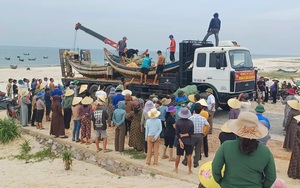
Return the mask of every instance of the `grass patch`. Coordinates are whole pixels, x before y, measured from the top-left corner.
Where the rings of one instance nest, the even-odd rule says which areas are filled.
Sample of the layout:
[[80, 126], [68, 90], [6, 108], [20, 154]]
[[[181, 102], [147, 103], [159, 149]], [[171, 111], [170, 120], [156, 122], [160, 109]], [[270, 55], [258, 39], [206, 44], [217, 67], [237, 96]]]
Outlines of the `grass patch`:
[[57, 156], [51, 152], [51, 148], [45, 148], [40, 151], [39, 151], [34, 154], [30, 154], [29, 152], [31, 151], [30, 142], [27, 140], [26, 140], [21, 144], [20, 145], [20, 155], [17, 155], [16, 158], [20, 160], [25, 160], [26, 163], [33, 162], [39, 162], [44, 160], [49, 159], [53, 161]]
[[150, 177], [155, 178], [155, 176], [156, 174], [152, 172], [150, 173]]
[[126, 149], [125, 151], [124, 149], [124, 154], [127, 155], [131, 156], [130, 157], [130, 158], [135, 159], [146, 159], [146, 154], [142, 151], [138, 151], [134, 149]]
[[16, 122], [12, 119], [3, 118], [5, 119], [0, 119], [0, 143], [5, 144], [6, 144], [21, 136], [20, 135], [19, 128]]

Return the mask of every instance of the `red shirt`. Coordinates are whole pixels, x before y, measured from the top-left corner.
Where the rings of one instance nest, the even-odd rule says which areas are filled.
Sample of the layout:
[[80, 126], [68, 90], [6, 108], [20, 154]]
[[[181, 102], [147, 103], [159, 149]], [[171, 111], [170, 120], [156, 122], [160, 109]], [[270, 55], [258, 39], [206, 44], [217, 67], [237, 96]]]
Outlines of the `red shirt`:
[[170, 45], [170, 52], [175, 52], [176, 50], [176, 43], [174, 39], [172, 39]]

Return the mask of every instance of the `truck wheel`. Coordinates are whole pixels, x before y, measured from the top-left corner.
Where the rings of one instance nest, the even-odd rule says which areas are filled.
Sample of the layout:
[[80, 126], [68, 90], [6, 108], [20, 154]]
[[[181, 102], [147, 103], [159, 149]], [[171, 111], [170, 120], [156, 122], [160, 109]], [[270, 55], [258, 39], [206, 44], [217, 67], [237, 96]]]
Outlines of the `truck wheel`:
[[230, 107], [227, 105], [229, 104], [223, 104], [225, 105], [221, 105], [219, 106], [223, 109], [221, 110], [228, 111], [230, 110]]
[[107, 97], [109, 95], [110, 91], [110, 89], [114, 86], [110, 85], [105, 88], [105, 92], [107, 93]]
[[94, 98], [92, 99], [96, 100], [95, 92], [97, 91], [99, 86], [95, 84], [91, 86], [89, 90], [89, 91], [91, 98]]

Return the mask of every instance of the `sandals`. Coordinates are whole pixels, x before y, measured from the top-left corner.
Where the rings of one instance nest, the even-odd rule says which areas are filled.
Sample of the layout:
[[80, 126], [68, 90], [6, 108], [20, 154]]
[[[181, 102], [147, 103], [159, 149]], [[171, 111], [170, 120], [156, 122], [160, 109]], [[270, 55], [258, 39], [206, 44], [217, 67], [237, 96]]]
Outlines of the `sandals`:
[[64, 139], [68, 138], [69, 137], [65, 135], [62, 137], [59, 138]]

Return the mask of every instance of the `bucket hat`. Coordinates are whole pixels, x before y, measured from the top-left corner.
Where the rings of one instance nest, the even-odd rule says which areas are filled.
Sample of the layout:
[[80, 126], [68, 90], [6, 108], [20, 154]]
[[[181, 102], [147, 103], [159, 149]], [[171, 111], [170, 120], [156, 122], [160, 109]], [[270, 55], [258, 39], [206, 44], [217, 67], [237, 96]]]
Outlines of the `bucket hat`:
[[264, 106], [261, 105], [257, 105], [255, 109], [255, 111], [261, 113], [265, 112], [265, 110]]
[[124, 96], [128, 94], [131, 95], [132, 95], [132, 91], [127, 89], [126, 88], [123, 92], [122, 90], [122, 95], [124, 95]]
[[38, 91], [37, 96], [36, 98], [40, 98], [44, 96], [44, 93], [40, 92], [39, 93]]
[[191, 117], [191, 113], [189, 109], [185, 107], [183, 108], [181, 108], [180, 112], [178, 114], [179, 117], [182, 118], [186, 119], [190, 117]]
[[159, 116], [160, 114], [160, 112], [155, 108], [153, 108], [148, 112], [147, 113], [150, 119], [151, 118], [155, 118]]
[[169, 106], [168, 109], [167, 113], [168, 112], [176, 112], [176, 108], [174, 106]]
[[162, 104], [163, 105], [169, 105], [171, 101], [171, 99], [164, 98], [160, 101]]
[[241, 112], [236, 120], [228, 120], [227, 124], [229, 129], [235, 134], [240, 137], [244, 138], [253, 139], [260, 139], [264, 137], [268, 134], [268, 130], [264, 125], [260, 123], [257, 117], [254, 113], [248, 112]]
[[205, 90], [206, 92], [213, 93], [213, 90], [210, 88], [209, 88]]

